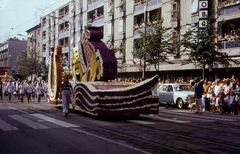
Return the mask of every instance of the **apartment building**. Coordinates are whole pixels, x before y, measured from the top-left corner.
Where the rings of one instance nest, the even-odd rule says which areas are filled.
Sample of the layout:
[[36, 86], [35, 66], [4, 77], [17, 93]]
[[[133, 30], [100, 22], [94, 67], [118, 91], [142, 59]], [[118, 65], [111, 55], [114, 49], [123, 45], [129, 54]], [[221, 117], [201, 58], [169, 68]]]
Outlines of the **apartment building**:
[[[142, 63], [140, 60], [133, 56], [134, 46], [134, 41], [140, 37], [138, 31], [144, 31], [144, 14], [148, 17], [154, 16], [159, 10], [164, 20], [163, 26], [168, 27], [172, 27], [171, 33], [180, 39], [181, 35], [185, 33], [190, 28], [189, 23], [193, 26], [197, 23], [201, 22], [201, 18], [199, 15], [200, 2], [204, 1], [207, 2], [207, 11], [211, 12], [211, 10], [217, 3], [223, 0], [149, 0], [73, 0], [60, 0], [60, 1], [51, 6], [42, 13], [41, 20], [42, 25], [41, 28], [43, 57], [47, 60], [50, 53], [49, 48], [58, 45], [63, 45], [63, 56], [66, 56], [71, 61], [73, 56], [71, 52], [74, 46], [81, 43], [84, 29], [88, 25], [101, 27], [104, 34], [103, 40], [110, 48], [117, 47], [121, 49], [116, 54], [118, 61], [118, 76], [123, 78], [128, 77], [140, 78], [142, 75]], [[194, 64], [185, 65], [181, 65], [181, 61], [186, 57], [183, 55], [168, 55], [170, 60], [175, 64], [160, 64], [160, 76], [164, 79], [170, 79], [173, 81], [180, 78], [188, 79], [202, 75], [201, 69]], [[226, 32], [227, 33], [231, 31], [230, 24], [233, 23], [238, 27], [239, 16], [236, 14], [239, 14], [239, 4], [235, 3], [236, 4], [229, 5], [221, 11], [217, 18], [217, 22], [224, 18], [228, 22], [220, 29], [221, 35]], [[213, 78], [218, 77], [221, 77], [227, 73], [233, 74], [239, 66], [229, 69], [221, 69], [219, 65], [213, 70], [207, 74]], [[226, 42], [218, 49], [237, 57], [238, 55], [239, 49]], [[149, 77], [158, 74], [153, 66], [148, 65], [146, 69], [146, 77]]]
[[28, 38], [27, 45], [27, 57], [30, 58], [35, 58], [35, 56], [37, 60], [41, 61], [42, 59], [42, 40], [40, 32], [41, 34], [41, 24], [39, 24], [35, 25], [35, 26], [31, 28], [26, 31], [27, 33]]
[[25, 40], [20, 40], [15, 37], [16, 38], [11, 38], [6, 41], [5, 42], [0, 44], [0, 67], [6, 67], [8, 72], [10, 73], [10, 71], [15, 64], [16, 58], [20, 55], [21, 51], [25, 50], [27, 47], [27, 41]]

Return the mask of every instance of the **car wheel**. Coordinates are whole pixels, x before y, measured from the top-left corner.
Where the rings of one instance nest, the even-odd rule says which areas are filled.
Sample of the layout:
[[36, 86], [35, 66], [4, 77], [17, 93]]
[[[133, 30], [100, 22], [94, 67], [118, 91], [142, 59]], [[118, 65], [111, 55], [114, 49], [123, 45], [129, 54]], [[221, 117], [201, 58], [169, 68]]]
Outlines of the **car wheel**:
[[180, 99], [182, 98], [178, 99], [177, 104], [178, 108], [181, 109], [183, 108], [184, 104], [182, 99]]

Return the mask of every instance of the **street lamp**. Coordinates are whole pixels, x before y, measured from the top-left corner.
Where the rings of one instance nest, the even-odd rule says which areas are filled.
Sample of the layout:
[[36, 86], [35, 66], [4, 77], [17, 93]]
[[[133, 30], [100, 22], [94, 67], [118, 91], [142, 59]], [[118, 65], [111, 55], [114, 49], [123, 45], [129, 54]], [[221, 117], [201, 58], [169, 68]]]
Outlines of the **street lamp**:
[[[69, 37], [68, 42], [69, 48], [68, 59], [69, 71], [70, 73], [70, 48], [71, 40], [70, 42], [71, 36], [71, 23], [69, 21], [62, 19], [61, 20], [68, 22], [69, 26]], [[60, 18], [53, 16], [49, 16], [55, 19], [59, 19]]]

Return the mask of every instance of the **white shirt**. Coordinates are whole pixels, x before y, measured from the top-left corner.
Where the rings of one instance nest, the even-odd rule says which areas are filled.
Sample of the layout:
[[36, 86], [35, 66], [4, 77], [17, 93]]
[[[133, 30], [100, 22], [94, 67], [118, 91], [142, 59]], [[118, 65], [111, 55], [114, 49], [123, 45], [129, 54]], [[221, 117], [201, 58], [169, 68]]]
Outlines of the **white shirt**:
[[29, 84], [25, 86], [25, 88], [26, 92], [31, 94], [33, 91], [33, 89], [31, 88], [33, 88], [31, 84], [29, 86]]
[[25, 92], [25, 88], [24, 83], [22, 86], [20, 83], [19, 88], [20, 94], [24, 94]]
[[13, 93], [14, 89], [13, 91], [14, 85], [14, 84], [15, 83], [11, 82], [12, 83], [8, 82], [6, 88], [8, 92], [9, 93]]
[[222, 89], [221, 85], [216, 85], [214, 88], [214, 92], [216, 96], [217, 96], [221, 89]]
[[37, 94], [37, 95], [42, 94], [42, 90], [44, 88], [42, 86], [38, 84], [35, 89]]
[[230, 104], [234, 104], [235, 102], [235, 96], [230, 96]]

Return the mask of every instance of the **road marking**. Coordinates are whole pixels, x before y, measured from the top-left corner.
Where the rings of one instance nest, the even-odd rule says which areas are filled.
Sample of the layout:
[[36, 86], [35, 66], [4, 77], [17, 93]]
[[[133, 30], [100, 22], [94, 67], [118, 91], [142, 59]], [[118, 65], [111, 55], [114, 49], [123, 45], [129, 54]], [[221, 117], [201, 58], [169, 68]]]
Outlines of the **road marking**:
[[0, 129], [2, 129], [4, 131], [11, 131], [18, 130], [18, 128], [14, 127], [11, 125], [0, 119]]
[[145, 154], [151, 154], [148, 152], [143, 150], [130, 146], [129, 146], [125, 144], [123, 144], [119, 142], [108, 139], [104, 137], [98, 136], [94, 134], [75, 128], [72, 128], [72, 130], [85, 134], [90, 136], [104, 140], [118, 145], [131, 149]]
[[79, 126], [72, 124], [59, 120], [53, 118], [40, 114], [30, 114], [33, 116], [46, 121], [53, 123], [57, 125], [61, 125], [60, 126], [69, 128], [70, 127], [79, 127]]
[[18, 111], [25, 114], [29, 114], [27, 112], [17, 109], [13, 107], [8, 106], [8, 108]]
[[157, 124], [156, 123], [144, 121], [138, 120], [128, 120], [126, 121], [137, 123], [146, 125], [151, 124], [149, 125], [153, 124]]
[[[196, 121], [196, 119], [199, 121], [210, 122], [214, 122], [214, 120], [201, 119], [201, 117], [191, 117], [183, 115], [179, 118], [186, 119], [185, 122], [187, 120], [192, 121]], [[163, 115], [163, 117], [167, 115], [164, 113], [159, 113], [158, 116], [162, 117]], [[179, 116], [177, 115], [171, 115], [174, 116]], [[171, 116], [170, 114], [169, 116]], [[157, 117], [156, 115], [155, 117]]]
[[48, 127], [33, 121], [25, 118], [19, 115], [9, 115], [9, 117], [13, 118], [13, 119], [18, 121], [29, 126], [30, 127], [34, 128], [35, 129], [46, 129], [50, 127]]
[[208, 116], [209, 115], [204, 116], [204, 112], [202, 115], [186, 114], [182, 113], [172, 112], [160, 111], [160, 113], [166, 113], [171, 114], [182, 115], [191, 117], [205, 119], [210, 120], [210, 119], [214, 120], [229, 121], [237, 121], [234, 119], [223, 119], [226, 117], [219, 117], [219, 118]]

